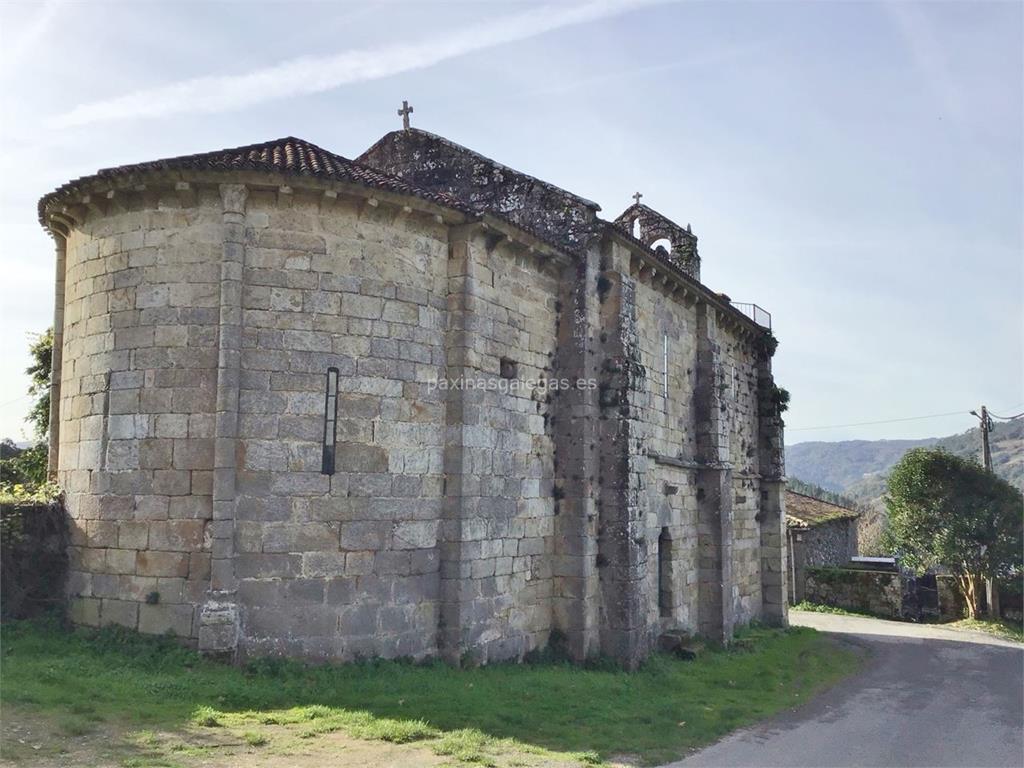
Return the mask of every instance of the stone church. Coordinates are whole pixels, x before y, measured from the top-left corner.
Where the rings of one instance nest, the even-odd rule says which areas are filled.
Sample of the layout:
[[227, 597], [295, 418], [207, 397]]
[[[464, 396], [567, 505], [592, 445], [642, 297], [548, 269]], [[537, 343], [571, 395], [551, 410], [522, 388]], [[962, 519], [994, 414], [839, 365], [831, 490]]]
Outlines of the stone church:
[[767, 313], [703, 286], [696, 236], [639, 200], [612, 221], [599, 218], [599, 205], [409, 124], [405, 124], [352, 161], [296, 138], [112, 168], [70, 182], [39, 201], [40, 219], [57, 243], [50, 468], [65, 490], [72, 531], [68, 596], [72, 619], [83, 625], [121, 624], [148, 633], [174, 632], [204, 651], [235, 659], [274, 654], [316, 659], [438, 656], [455, 662], [513, 659], [554, 642], [578, 659], [603, 654], [633, 668], [664, 639], [689, 632], [724, 641], [748, 621], [786, 623], [782, 422], [770, 365], [775, 346]]

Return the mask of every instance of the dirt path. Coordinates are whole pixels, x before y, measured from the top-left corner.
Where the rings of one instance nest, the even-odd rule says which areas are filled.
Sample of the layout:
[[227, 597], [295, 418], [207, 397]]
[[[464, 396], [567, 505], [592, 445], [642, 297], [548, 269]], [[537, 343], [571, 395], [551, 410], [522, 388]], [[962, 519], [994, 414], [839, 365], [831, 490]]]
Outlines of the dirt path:
[[[191, 727], [173, 731], [149, 730], [129, 730], [110, 723], [96, 723], [86, 732], [79, 726], [69, 729], [68, 722], [5, 706], [0, 721], [0, 765], [21, 768], [214, 768], [322, 768], [340, 766], [347, 768], [422, 768], [469, 765], [457, 757], [437, 755], [428, 742], [400, 744], [351, 738], [340, 731], [305, 737], [290, 726], [264, 725], [257, 730], [241, 731], [224, 728]], [[552, 761], [550, 757], [522, 752], [487, 755], [485, 761], [472, 760], [473, 765], [569, 768], [582, 765], [577, 761]]]
[[408, 768], [442, 765], [448, 759], [419, 744], [401, 745], [355, 739], [338, 732], [302, 739], [285, 726], [265, 726], [258, 734], [265, 742], [250, 745], [243, 735], [223, 729], [190, 728], [182, 731], [128, 731], [106, 723], [97, 724], [89, 733], [73, 734], [61, 733], [61, 723], [53, 719], [4, 707], [0, 729], [0, 764], [29, 768], [109, 768], [173, 766], [220, 768], [317, 768], [335, 766]]

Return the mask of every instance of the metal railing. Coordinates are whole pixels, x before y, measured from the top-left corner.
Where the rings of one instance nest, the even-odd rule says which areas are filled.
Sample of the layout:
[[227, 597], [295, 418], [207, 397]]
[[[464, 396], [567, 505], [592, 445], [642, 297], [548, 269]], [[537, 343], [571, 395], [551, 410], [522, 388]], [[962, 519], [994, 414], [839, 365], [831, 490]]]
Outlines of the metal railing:
[[771, 317], [771, 313], [757, 305], [752, 303], [731, 302], [732, 306], [751, 319], [757, 324], [770, 330], [772, 329]]

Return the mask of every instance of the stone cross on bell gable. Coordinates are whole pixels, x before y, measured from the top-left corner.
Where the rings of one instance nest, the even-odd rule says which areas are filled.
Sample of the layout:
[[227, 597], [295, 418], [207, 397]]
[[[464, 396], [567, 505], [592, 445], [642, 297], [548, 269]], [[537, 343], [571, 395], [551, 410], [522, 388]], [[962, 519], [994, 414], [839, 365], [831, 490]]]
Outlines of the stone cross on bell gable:
[[403, 105], [402, 109], [398, 110], [397, 114], [403, 118], [403, 129], [407, 131], [410, 129], [410, 114], [414, 112], [414, 108], [409, 105], [407, 101], [403, 100]]
[[641, 193], [637, 192], [632, 196], [634, 200], [636, 205], [639, 205], [641, 199], [643, 195]]

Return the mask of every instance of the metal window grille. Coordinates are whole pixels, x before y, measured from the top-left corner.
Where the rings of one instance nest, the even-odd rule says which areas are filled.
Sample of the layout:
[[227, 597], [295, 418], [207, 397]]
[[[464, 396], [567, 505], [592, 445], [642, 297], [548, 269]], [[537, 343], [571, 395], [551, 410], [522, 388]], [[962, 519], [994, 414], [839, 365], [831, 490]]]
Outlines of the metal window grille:
[[336, 434], [337, 423], [338, 369], [334, 367], [327, 368], [322, 455], [322, 474], [334, 474], [335, 468]]

